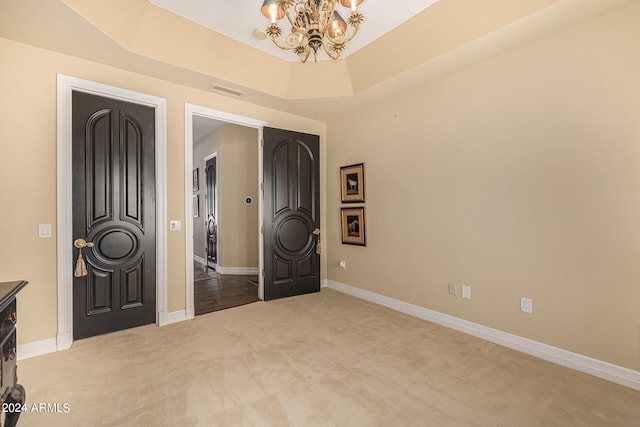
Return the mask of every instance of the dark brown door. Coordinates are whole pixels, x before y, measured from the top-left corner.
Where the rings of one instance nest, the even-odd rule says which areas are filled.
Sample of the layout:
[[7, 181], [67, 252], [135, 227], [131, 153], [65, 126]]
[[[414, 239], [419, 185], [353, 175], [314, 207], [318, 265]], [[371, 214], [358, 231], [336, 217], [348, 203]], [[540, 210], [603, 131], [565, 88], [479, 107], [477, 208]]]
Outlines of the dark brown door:
[[209, 267], [217, 267], [217, 231], [216, 208], [217, 186], [216, 177], [217, 157], [213, 157], [206, 161], [205, 167], [206, 195], [206, 236], [207, 262]]
[[[73, 179], [73, 236], [95, 244], [81, 250], [86, 263], [87, 275], [74, 278], [73, 304], [74, 308], [73, 324], [74, 340], [155, 322], [156, 308], [156, 270], [155, 141], [154, 108], [74, 91], [72, 97]], [[74, 255], [78, 256], [78, 249], [74, 249]]]
[[313, 233], [320, 228], [319, 163], [319, 136], [271, 128], [264, 128], [264, 224], [265, 228], [264, 237], [265, 258], [264, 299], [268, 300], [320, 291], [320, 255], [316, 252], [317, 235]]

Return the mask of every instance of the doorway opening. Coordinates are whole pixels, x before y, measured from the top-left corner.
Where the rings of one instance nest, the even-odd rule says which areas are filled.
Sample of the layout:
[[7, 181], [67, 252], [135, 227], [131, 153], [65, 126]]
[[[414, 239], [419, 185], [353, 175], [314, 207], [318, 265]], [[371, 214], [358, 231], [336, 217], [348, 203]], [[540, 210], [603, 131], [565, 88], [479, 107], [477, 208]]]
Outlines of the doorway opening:
[[257, 301], [263, 298], [263, 279], [260, 273], [263, 268], [263, 237], [260, 231], [262, 224], [262, 195], [260, 189], [262, 173], [262, 129], [267, 123], [260, 121], [186, 103], [185, 112], [185, 190], [187, 201], [185, 228], [186, 249], [186, 316], [189, 320], [196, 315]]

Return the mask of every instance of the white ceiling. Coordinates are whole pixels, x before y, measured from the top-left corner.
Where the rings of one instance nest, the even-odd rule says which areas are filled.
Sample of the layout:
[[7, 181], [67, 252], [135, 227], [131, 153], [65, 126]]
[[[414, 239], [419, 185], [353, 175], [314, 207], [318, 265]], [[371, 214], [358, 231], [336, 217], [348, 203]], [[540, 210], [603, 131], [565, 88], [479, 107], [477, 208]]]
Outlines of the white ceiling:
[[[269, 22], [260, 12], [263, 0], [149, 0], [153, 4], [222, 34], [290, 62], [297, 62], [298, 58], [293, 52], [281, 50], [275, 46], [269, 38], [265, 40], [257, 40], [253, 35], [253, 31], [258, 28], [263, 29], [268, 28]], [[390, 31], [420, 12], [435, 3], [438, 0], [397, 0], [393, 2], [386, 2], [379, 0], [365, 0], [357, 9], [366, 17], [358, 33], [340, 56], [344, 58]], [[338, 4], [338, 8], [345, 21], [351, 11]], [[286, 36], [288, 30], [285, 26], [286, 19], [280, 23]], [[327, 56], [319, 53], [318, 60], [326, 60]]]

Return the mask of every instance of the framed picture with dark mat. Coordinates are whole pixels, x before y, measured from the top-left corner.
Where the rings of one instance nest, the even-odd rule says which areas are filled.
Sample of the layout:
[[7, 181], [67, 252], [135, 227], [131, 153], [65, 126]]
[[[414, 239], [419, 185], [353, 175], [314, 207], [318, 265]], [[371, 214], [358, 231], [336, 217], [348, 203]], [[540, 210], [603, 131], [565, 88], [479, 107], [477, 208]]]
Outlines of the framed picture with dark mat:
[[366, 246], [365, 229], [365, 207], [356, 207], [354, 208], [341, 208], [341, 215], [342, 243], [355, 245]]

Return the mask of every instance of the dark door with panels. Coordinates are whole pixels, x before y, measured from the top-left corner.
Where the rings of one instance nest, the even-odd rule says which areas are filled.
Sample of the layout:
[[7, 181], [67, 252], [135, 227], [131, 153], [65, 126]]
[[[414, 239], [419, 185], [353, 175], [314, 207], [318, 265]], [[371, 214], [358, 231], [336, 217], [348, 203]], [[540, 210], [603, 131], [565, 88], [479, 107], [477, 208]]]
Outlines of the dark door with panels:
[[205, 168], [206, 194], [206, 240], [207, 266], [215, 268], [217, 265], [217, 222], [216, 218], [217, 214], [216, 209], [217, 187], [217, 175], [216, 171], [217, 165], [217, 156], [206, 160]]
[[264, 299], [268, 300], [320, 291], [320, 256], [317, 249], [320, 227], [319, 162], [319, 136], [271, 128], [264, 128], [264, 240], [265, 256]]
[[[93, 244], [82, 249], [82, 254], [86, 263], [86, 276], [74, 277], [73, 304], [73, 322], [74, 340], [156, 322], [156, 257], [155, 110], [150, 107], [75, 91], [72, 96], [73, 154], [73, 239], [83, 239]], [[78, 258], [78, 249], [74, 248], [74, 256]]]

